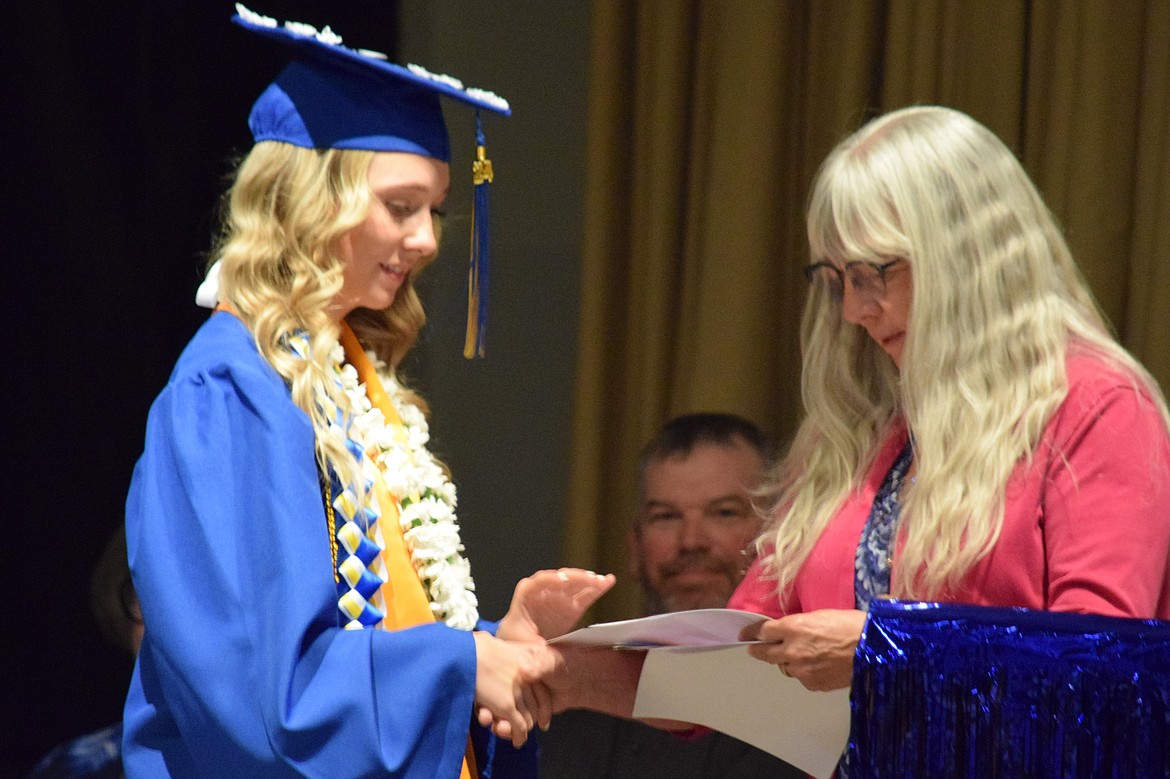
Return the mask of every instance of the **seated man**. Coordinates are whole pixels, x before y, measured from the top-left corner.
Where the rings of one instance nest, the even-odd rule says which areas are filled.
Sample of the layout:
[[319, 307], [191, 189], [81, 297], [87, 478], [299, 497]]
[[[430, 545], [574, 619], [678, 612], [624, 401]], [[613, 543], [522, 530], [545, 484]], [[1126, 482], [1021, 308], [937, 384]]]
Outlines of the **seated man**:
[[[669, 421], [643, 451], [640, 461], [640, 507], [629, 535], [629, 572], [638, 576], [644, 592], [644, 615], [695, 609], [724, 607], [752, 558], [751, 544], [762, 523], [752, 504], [752, 491], [759, 485], [774, 453], [772, 444], [754, 424], [730, 414], [698, 413], [681, 416]], [[551, 779], [652, 778], [699, 779], [703, 777], [800, 777], [805, 775], [776, 758], [725, 734], [709, 733], [690, 740], [637, 722], [578, 709], [555, 716], [551, 729], [541, 736], [541, 776]]]

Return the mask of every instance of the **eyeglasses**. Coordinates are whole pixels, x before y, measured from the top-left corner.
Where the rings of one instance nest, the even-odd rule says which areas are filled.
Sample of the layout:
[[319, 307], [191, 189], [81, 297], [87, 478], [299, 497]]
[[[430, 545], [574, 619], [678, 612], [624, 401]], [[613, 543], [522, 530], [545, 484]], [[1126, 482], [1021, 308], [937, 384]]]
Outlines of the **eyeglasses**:
[[884, 263], [876, 263], [864, 261], [848, 261], [842, 269], [825, 260], [804, 267], [804, 273], [810, 285], [815, 286], [822, 285], [826, 288], [831, 299], [837, 302], [842, 301], [844, 296], [844, 285], [847, 276], [851, 288], [862, 301], [867, 302], [879, 299], [885, 295], [887, 270], [900, 263], [905, 262], [905, 258], [899, 257]]

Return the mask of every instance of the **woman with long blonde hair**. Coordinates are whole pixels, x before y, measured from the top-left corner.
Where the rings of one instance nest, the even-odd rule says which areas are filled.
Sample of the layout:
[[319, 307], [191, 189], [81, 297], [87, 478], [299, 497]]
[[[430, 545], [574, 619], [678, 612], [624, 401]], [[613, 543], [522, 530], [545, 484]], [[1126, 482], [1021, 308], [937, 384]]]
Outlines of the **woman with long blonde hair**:
[[548, 725], [552, 704], [540, 678], [555, 661], [542, 642], [567, 630], [614, 579], [578, 570], [541, 571], [518, 584], [509, 613], [497, 624], [481, 621], [455, 517], [455, 491], [444, 466], [427, 451], [428, 430], [422, 401], [401, 383], [395, 370], [425, 321], [412, 280], [438, 253], [439, 214], [449, 189], [449, 147], [439, 97], [504, 114], [508, 104], [489, 92], [465, 90], [452, 78], [388, 64], [371, 53], [344, 47], [332, 30], [277, 22], [237, 6], [236, 24], [294, 50], [295, 58], [257, 100], [248, 119], [256, 143], [235, 172], [213, 271], [200, 294], [219, 306], [185, 349], [152, 410], [127, 504], [128, 554], [146, 628], [125, 707], [124, 762], [127, 776], [477, 776], [479, 766], [496, 777], [536, 776], [535, 750], [496, 746], [496, 736], [524, 745], [532, 728]]
[[1170, 442], [1166, 404], [1158, 385], [1109, 332], [1051, 214], [1015, 156], [992, 132], [963, 113], [942, 107], [911, 107], [880, 116], [841, 143], [824, 162], [814, 183], [808, 211], [810, 292], [802, 321], [804, 419], [771, 485], [771, 521], [760, 541], [763, 554], [728, 605], [770, 615], [752, 652], [815, 690], [847, 687], [868, 604], [889, 594], [901, 598], [1170, 619]]

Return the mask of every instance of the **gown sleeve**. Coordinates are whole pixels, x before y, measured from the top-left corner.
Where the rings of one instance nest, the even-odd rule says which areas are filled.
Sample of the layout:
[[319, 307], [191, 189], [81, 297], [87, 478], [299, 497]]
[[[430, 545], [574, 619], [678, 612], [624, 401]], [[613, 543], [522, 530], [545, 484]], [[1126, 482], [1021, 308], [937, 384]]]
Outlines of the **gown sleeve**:
[[320, 491], [309, 418], [290, 401], [283, 381], [253, 352], [250, 358], [211, 362], [177, 373], [150, 410], [144, 453], [136, 467], [126, 508], [130, 565], [147, 627], [125, 708], [127, 775], [184, 776], [207, 773], [237, 776], [457, 776], [467, 744], [475, 681], [475, 647], [471, 633], [435, 624], [393, 631], [339, 629], [329, 534]]

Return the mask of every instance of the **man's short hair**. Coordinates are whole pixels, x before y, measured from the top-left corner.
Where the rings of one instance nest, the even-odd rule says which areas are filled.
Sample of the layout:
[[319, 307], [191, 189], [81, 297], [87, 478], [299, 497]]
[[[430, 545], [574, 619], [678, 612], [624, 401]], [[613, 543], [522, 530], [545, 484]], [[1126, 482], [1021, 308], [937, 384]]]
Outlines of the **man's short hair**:
[[699, 444], [734, 445], [737, 439], [745, 442], [757, 451], [766, 465], [772, 462], [776, 453], [776, 447], [771, 438], [752, 422], [735, 414], [712, 412], [698, 412], [678, 416], [665, 423], [655, 438], [646, 444], [639, 457], [639, 474], [643, 475], [649, 463], [677, 455], [687, 455]]

